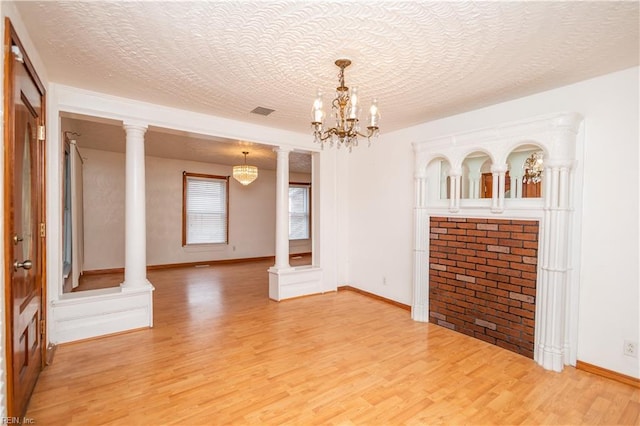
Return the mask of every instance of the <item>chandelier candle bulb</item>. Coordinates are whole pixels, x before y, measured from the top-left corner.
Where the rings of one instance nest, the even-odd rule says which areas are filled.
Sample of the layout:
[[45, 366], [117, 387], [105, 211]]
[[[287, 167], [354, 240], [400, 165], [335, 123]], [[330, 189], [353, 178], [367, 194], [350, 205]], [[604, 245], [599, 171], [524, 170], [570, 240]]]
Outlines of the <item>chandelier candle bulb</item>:
[[353, 87], [350, 91], [347, 120], [357, 120], [359, 111], [358, 110], [358, 100], [357, 87]]
[[377, 99], [374, 99], [370, 107], [369, 114], [369, 127], [372, 128], [377, 128], [380, 117], [380, 116], [377, 103]]
[[312, 110], [312, 125], [321, 125], [324, 119], [323, 103], [322, 94], [320, 90], [318, 90], [316, 99], [315, 99]]

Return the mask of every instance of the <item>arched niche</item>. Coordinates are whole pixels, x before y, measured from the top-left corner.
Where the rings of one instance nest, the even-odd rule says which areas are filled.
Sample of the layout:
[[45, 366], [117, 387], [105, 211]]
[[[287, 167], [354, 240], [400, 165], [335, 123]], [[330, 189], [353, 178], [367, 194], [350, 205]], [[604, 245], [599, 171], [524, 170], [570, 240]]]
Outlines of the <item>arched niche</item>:
[[493, 162], [490, 156], [485, 151], [475, 151], [468, 154], [463, 161], [461, 171], [462, 175], [461, 180], [461, 199], [467, 199], [492, 198], [491, 187], [491, 166]]
[[428, 190], [428, 194], [431, 194], [434, 200], [445, 200], [450, 198], [450, 179], [449, 174], [451, 170], [451, 163], [445, 156], [438, 156], [429, 161], [426, 167], [426, 172], [427, 180], [429, 183]]
[[507, 157], [508, 170], [506, 174], [506, 185], [505, 198], [510, 199], [533, 198], [541, 198], [543, 195], [542, 191], [544, 175], [544, 159], [546, 155], [543, 148], [533, 142], [520, 145], [512, 150]]

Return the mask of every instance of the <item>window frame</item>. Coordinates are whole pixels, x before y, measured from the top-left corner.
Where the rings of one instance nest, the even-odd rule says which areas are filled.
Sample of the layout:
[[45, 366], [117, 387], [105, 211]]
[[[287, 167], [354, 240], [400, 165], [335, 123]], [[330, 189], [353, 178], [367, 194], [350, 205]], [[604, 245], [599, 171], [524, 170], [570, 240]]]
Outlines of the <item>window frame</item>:
[[[311, 192], [312, 190], [312, 186], [310, 182], [289, 182], [289, 189], [292, 187], [304, 187], [308, 190], [307, 195], [307, 204], [308, 208], [307, 215], [307, 226], [308, 234], [307, 238], [300, 238], [292, 239], [290, 235], [288, 235], [288, 241], [302, 241], [311, 240], [312, 234], [312, 216], [312, 196]], [[289, 223], [291, 223], [291, 212], [289, 209], [288, 213], [289, 219]]]
[[[194, 173], [183, 171], [182, 198], [182, 247], [218, 244], [229, 244], [229, 201], [230, 197], [229, 190], [229, 176], [214, 175], [199, 173]], [[195, 178], [215, 180], [225, 180], [225, 193], [226, 197], [225, 204], [225, 222], [226, 229], [224, 242], [187, 243], [187, 184], [188, 178]]]

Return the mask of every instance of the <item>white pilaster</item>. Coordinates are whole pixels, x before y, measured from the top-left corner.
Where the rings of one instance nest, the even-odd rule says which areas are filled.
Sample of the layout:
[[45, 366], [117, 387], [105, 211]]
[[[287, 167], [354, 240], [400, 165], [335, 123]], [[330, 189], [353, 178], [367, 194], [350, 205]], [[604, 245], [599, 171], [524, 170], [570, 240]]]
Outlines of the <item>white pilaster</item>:
[[[413, 320], [424, 322], [429, 322], [429, 301], [428, 284], [426, 287], [423, 283], [428, 282], [429, 266], [429, 217], [426, 210], [428, 196], [427, 192], [428, 184], [426, 177], [419, 173], [415, 178], [414, 223], [415, 234], [414, 235], [414, 255], [413, 300], [411, 313]], [[416, 164], [416, 168], [420, 167]]]
[[122, 285], [123, 289], [132, 289], [151, 285], [146, 279], [146, 221], [145, 198], [145, 159], [144, 136], [147, 129], [146, 125], [124, 123], [124, 128], [126, 132], [126, 162], [125, 167], [126, 177], [125, 190], [125, 276]]
[[541, 312], [540, 331], [536, 348], [536, 361], [545, 368], [556, 371], [562, 371], [564, 365], [569, 363], [569, 355], [567, 337], [566, 313], [568, 282], [568, 246], [570, 217], [569, 194], [569, 184], [572, 162], [548, 160], [545, 164], [544, 179], [545, 190], [544, 197], [544, 211], [545, 225], [543, 239], [544, 245], [541, 249], [541, 278], [539, 282], [538, 294], [539, 312]]

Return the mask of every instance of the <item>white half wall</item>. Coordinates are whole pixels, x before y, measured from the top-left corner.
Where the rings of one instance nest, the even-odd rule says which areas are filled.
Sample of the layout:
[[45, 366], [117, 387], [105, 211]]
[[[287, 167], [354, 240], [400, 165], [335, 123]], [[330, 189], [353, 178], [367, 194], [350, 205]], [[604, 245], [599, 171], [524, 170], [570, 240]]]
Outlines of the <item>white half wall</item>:
[[407, 304], [411, 303], [413, 176], [411, 143], [562, 111], [575, 111], [584, 116], [584, 128], [578, 138], [575, 198], [577, 234], [582, 237], [572, 242], [573, 264], [572, 284], [580, 296], [572, 308], [578, 311], [576, 324], [572, 325], [571, 333], [577, 341], [577, 359], [607, 369], [638, 378], [640, 374], [639, 359], [622, 355], [623, 340], [640, 341], [639, 243], [638, 176], [639, 117], [638, 68], [633, 68], [515, 100], [423, 124], [382, 136], [369, 148], [360, 148], [348, 158], [349, 205], [348, 224], [349, 243], [348, 254], [349, 283], [363, 290]]

